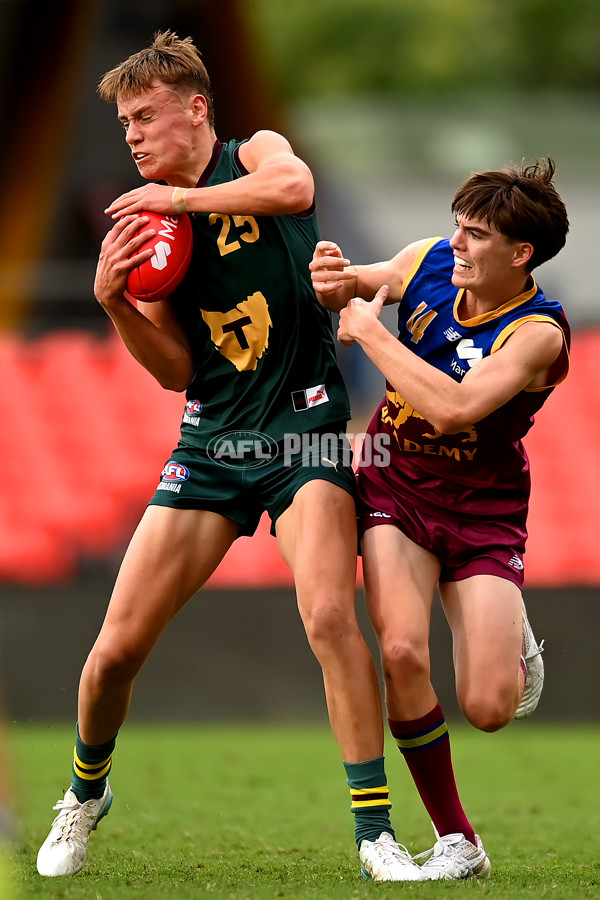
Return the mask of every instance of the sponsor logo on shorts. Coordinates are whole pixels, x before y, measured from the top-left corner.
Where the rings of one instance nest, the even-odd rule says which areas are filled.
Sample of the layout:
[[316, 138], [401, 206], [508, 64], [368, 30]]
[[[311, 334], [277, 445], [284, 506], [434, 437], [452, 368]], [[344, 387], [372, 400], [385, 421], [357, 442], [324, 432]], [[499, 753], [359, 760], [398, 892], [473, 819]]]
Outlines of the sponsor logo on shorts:
[[372, 512], [368, 514], [369, 517], [376, 518], [382, 518], [391, 519], [392, 517], [391, 515], [380, 511], [375, 511], [377, 512]]
[[256, 468], [267, 464], [277, 457], [279, 450], [278, 445], [267, 435], [252, 431], [231, 431], [212, 438], [207, 447], [207, 452], [211, 459], [220, 464], [229, 467], [236, 467], [241, 463], [250, 468]]
[[307, 389], [291, 392], [292, 403], [295, 413], [329, 402], [329, 398], [324, 383]]
[[524, 568], [524, 564], [520, 556], [515, 553], [511, 558], [507, 564], [511, 566], [517, 570], [522, 571]]
[[170, 460], [165, 466], [161, 474], [161, 480], [168, 482], [182, 482], [189, 479], [189, 469], [184, 465], [175, 460]]
[[157, 490], [164, 490], [176, 493], [180, 492], [182, 483], [188, 480], [190, 476], [189, 469], [182, 464], [174, 460], [170, 460], [165, 466], [161, 474], [161, 482], [157, 485]]
[[186, 403], [185, 411], [183, 417], [183, 422], [194, 426], [198, 426], [200, 422], [200, 415], [204, 405], [198, 400], [191, 400]]

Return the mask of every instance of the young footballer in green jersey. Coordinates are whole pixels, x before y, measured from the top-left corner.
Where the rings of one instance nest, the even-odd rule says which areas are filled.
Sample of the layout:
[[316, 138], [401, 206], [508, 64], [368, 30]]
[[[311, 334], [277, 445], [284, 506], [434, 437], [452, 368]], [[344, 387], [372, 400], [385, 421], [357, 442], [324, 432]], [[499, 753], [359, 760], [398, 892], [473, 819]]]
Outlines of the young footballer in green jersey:
[[[165, 465], [156, 491], [127, 550], [100, 634], [84, 666], [79, 689], [78, 723], [71, 787], [55, 807], [59, 812], [38, 855], [38, 872], [48, 876], [76, 874], [85, 864], [89, 834], [109, 810], [113, 798], [108, 779], [116, 736], [126, 717], [135, 678], [168, 622], [207, 580], [237, 536], [252, 534], [264, 509], [269, 512], [281, 552], [293, 571], [299, 609], [311, 647], [321, 666], [331, 724], [341, 750], [350, 789], [363, 874], [376, 880], [420, 880], [420, 869], [396, 842], [389, 820], [389, 797], [384, 769], [382, 716], [375, 668], [355, 617], [356, 528], [353, 477], [344, 429], [349, 416], [348, 400], [336, 362], [329, 318], [314, 296], [308, 266], [318, 238], [312, 174], [280, 134], [261, 130], [245, 141], [222, 144], [215, 135], [210, 80], [192, 41], [167, 32], [102, 78], [100, 96], [116, 104], [131, 156], [148, 184], [120, 196], [106, 211], [115, 220], [101, 247], [94, 291], [131, 354], [168, 390], [187, 392], [180, 441]], [[152, 253], [145, 250], [132, 260], [147, 235], [137, 235], [142, 211], [191, 215], [194, 236], [193, 258], [184, 281], [169, 300], [133, 305], [124, 294], [128, 272]]]

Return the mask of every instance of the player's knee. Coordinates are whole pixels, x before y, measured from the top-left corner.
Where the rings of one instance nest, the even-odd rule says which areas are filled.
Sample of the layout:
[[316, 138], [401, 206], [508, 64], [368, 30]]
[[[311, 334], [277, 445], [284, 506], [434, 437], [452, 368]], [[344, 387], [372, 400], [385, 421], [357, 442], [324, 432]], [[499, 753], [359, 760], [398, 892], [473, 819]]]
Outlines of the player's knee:
[[380, 643], [382, 664], [385, 677], [398, 684], [406, 683], [416, 678], [429, 677], [430, 665], [428, 648], [426, 644], [408, 639], [394, 637], [390, 638], [383, 637]]
[[504, 727], [512, 720], [514, 713], [514, 707], [500, 698], [477, 695], [459, 700], [462, 712], [469, 723], [479, 730], [490, 733], [497, 731]]
[[91, 652], [86, 666], [93, 671], [96, 680], [104, 682], [115, 682], [131, 680], [136, 676], [142, 666], [146, 656], [135, 646], [117, 642], [98, 642]]
[[303, 622], [309, 642], [316, 652], [319, 647], [328, 646], [339, 641], [347, 640], [353, 629], [357, 629], [356, 619], [338, 600], [325, 597], [320, 601], [313, 602], [309, 609], [302, 613]]

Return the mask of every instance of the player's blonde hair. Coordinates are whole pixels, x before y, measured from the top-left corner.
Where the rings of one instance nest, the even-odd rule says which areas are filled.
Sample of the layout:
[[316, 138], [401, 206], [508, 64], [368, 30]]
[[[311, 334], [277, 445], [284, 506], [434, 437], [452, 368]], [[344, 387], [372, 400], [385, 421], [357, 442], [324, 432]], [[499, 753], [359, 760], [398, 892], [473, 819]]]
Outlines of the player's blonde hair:
[[209, 125], [214, 126], [214, 112], [212, 92], [209, 76], [198, 51], [191, 37], [180, 39], [176, 33], [168, 30], [154, 34], [153, 44], [134, 54], [104, 75], [99, 83], [98, 90], [102, 99], [111, 102], [117, 102], [119, 98], [134, 96], [150, 88], [154, 80], [158, 79], [183, 96], [198, 93], [203, 95], [207, 101]]
[[566, 208], [553, 183], [555, 165], [551, 157], [531, 165], [509, 166], [500, 171], [490, 171], [474, 174], [463, 183], [456, 192], [452, 205], [452, 212], [469, 218], [486, 220], [487, 224], [513, 240], [532, 243], [534, 251], [528, 265], [529, 271], [555, 256], [565, 244], [569, 225]]

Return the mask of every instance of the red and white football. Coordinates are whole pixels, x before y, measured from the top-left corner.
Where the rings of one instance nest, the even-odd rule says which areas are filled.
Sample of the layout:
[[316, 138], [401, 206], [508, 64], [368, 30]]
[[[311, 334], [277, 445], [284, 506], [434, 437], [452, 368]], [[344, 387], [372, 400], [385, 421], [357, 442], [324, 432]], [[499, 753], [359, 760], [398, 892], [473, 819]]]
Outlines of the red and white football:
[[126, 293], [131, 298], [145, 302], [154, 302], [169, 296], [181, 282], [188, 268], [192, 252], [193, 242], [192, 228], [189, 216], [185, 214], [177, 216], [145, 211], [139, 214], [148, 217], [149, 221], [142, 226], [142, 230], [154, 229], [156, 234], [148, 239], [137, 252], [153, 248], [154, 254], [128, 273]]

